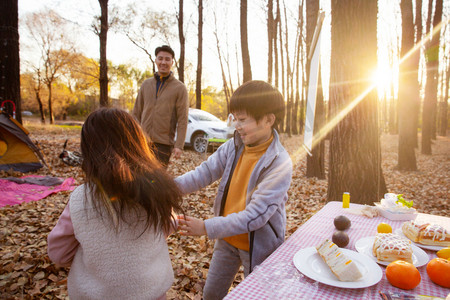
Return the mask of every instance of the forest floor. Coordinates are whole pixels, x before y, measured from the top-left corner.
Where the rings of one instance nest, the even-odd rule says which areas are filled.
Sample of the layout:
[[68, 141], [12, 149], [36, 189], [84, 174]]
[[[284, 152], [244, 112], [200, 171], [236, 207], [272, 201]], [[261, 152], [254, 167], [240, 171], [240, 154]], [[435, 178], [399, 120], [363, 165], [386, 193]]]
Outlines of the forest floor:
[[[67, 299], [67, 275], [70, 268], [58, 268], [47, 257], [47, 235], [56, 223], [69, 198], [70, 192], [59, 192], [39, 201], [0, 208], [0, 299]], [[410, 172], [400, 172], [395, 169], [397, 161], [398, 135], [382, 135], [381, 142], [383, 172], [389, 192], [403, 194], [405, 199], [414, 201], [414, 206], [419, 212], [445, 216], [450, 216], [450, 137], [438, 137], [433, 143], [433, 155], [429, 156], [423, 155], [416, 151], [418, 171]], [[168, 294], [168, 299], [201, 299], [202, 291], [206, 278], [213, 249], [213, 242], [205, 237], [184, 237], [174, 234], [167, 239], [175, 276], [175, 280]], [[282, 143], [291, 155], [294, 163], [294, 171], [287, 204], [287, 236], [289, 236], [311, 216], [325, 205], [327, 193], [327, 180], [305, 177], [306, 159], [301, 150], [302, 136], [293, 136], [281, 135]], [[68, 139], [68, 150], [79, 151], [79, 140], [80, 128], [34, 125], [28, 124], [31, 139], [38, 143], [51, 169], [45, 168], [31, 174], [75, 178], [77, 186], [83, 182], [81, 168], [64, 165], [59, 158], [65, 140]], [[202, 190], [186, 196], [184, 206], [186, 213], [195, 217], [208, 218], [212, 216], [212, 205], [218, 182]], [[194, 168], [206, 159], [206, 155], [199, 154], [188, 148], [184, 152], [181, 158], [172, 162], [168, 171], [175, 176], [180, 175]], [[0, 171], [0, 178], [11, 176], [22, 177], [22, 173]], [[236, 277], [233, 286], [237, 285], [244, 278], [241, 271]]]

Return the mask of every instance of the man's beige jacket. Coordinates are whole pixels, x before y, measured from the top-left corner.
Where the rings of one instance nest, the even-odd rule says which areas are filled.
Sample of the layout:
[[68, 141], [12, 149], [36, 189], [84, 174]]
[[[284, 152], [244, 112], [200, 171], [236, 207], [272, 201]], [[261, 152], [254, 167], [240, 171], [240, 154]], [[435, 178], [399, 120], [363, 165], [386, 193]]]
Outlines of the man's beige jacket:
[[[174, 145], [175, 148], [183, 149], [185, 139], [188, 120], [188, 110], [189, 106], [187, 90], [184, 84], [178, 80], [171, 74], [169, 78], [165, 80], [157, 96], [156, 91], [156, 85], [157, 81], [155, 77], [150, 78], [144, 81], [139, 91], [132, 114], [139, 122], [144, 130], [149, 136], [152, 142], [168, 145]], [[175, 141], [175, 133], [177, 133], [177, 140]]]

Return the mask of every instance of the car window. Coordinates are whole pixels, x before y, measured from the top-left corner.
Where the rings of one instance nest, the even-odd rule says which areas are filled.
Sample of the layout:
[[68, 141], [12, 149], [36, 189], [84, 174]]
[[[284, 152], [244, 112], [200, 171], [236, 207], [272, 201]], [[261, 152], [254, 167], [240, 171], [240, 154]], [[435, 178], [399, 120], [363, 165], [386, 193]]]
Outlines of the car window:
[[190, 115], [194, 120], [199, 121], [215, 121], [213, 122], [221, 121], [220, 119], [211, 114], [207, 113], [202, 113], [194, 112], [196, 113], [191, 112]]

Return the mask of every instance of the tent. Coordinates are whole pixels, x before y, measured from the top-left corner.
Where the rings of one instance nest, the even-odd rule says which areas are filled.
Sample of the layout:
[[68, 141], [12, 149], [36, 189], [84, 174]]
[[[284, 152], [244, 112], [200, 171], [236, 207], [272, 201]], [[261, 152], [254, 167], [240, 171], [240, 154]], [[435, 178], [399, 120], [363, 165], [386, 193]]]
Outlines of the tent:
[[42, 163], [46, 164], [42, 154], [36, 145], [32, 142], [28, 136], [29, 132], [18, 122], [7, 114], [5, 113], [0, 113], [0, 170], [8, 170], [12, 169], [16, 171], [25, 172], [36, 170], [43, 167]]

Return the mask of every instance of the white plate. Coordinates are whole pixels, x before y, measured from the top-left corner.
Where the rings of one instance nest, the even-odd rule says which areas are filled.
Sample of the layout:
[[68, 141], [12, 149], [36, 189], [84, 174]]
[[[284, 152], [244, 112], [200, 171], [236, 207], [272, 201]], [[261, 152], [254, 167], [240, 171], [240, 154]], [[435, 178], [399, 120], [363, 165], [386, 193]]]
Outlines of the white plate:
[[[442, 246], [426, 245], [425, 245], [411, 241], [413, 244], [421, 248], [429, 250], [438, 251], [446, 247]], [[410, 238], [406, 237], [402, 231], [403, 230], [399, 228], [394, 232], [397, 234], [405, 238], [409, 238], [408, 239]]]
[[[392, 262], [380, 261], [374, 256], [372, 251], [374, 242], [375, 236], [369, 236], [360, 239], [355, 243], [355, 247], [357, 251], [370, 257], [376, 262], [382, 265], [386, 266]], [[425, 265], [429, 260], [427, 253], [418, 247], [412, 244], [411, 247], [413, 252], [412, 257], [412, 262], [414, 266], [419, 267]]]
[[357, 281], [349, 282], [339, 281], [337, 277], [333, 274], [328, 266], [319, 255], [315, 247], [309, 247], [299, 250], [294, 256], [293, 261], [296, 268], [305, 275], [314, 280], [332, 286], [343, 288], [363, 288], [371, 286], [379, 282], [382, 277], [382, 270], [375, 262], [369, 259], [364, 255], [357, 252], [346, 249], [341, 249], [344, 254], [355, 262], [363, 277]]

